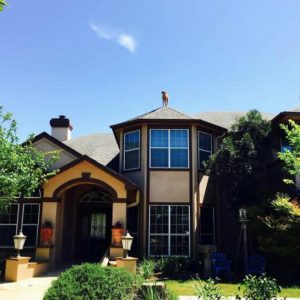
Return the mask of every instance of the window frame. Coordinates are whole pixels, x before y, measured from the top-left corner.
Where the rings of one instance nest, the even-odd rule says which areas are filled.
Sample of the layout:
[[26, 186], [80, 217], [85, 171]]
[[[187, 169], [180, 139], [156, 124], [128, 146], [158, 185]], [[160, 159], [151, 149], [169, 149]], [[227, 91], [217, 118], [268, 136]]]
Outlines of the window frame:
[[[191, 209], [189, 204], [151, 204], [150, 206], [149, 204], [148, 219], [148, 256], [151, 257], [157, 257], [157, 255], [153, 254], [151, 254], [151, 248], [150, 246], [151, 236], [167, 236], [168, 240], [168, 254], [166, 255], [159, 255], [162, 257], [190, 257], [191, 255]], [[173, 206], [179, 207], [177, 206], [184, 207], [188, 207], [188, 226], [189, 230], [187, 234], [183, 234], [173, 233], [171, 231], [171, 207], [175, 207]], [[151, 207], [155, 207], [153, 206], [158, 207], [167, 206], [168, 208], [168, 233], [151, 233]], [[188, 255], [171, 255], [171, 237], [174, 236], [187, 236], [189, 241], [188, 244]]]
[[[140, 169], [140, 164], [141, 146], [141, 138], [140, 129], [135, 129], [137, 130], [129, 131], [124, 132], [123, 139], [123, 171], [127, 171], [138, 170]], [[139, 146], [138, 148], [128, 149], [126, 151], [125, 146], [125, 141], [126, 135], [131, 134], [136, 132], [138, 132], [139, 140]], [[126, 153], [129, 152], [135, 151], [138, 150], [138, 167], [130, 168], [126, 168]]]
[[[200, 214], [200, 225], [199, 240], [199, 244], [202, 245], [215, 245], [216, 243], [216, 225], [215, 220], [216, 222], [215, 215], [215, 207], [213, 206], [206, 205], [202, 205], [200, 211], [202, 210], [202, 208], [208, 208], [212, 209], [212, 233], [202, 233], [202, 225], [201, 220], [202, 216], [202, 212], [201, 211]], [[202, 237], [205, 236], [212, 236], [212, 238], [213, 244], [206, 244], [202, 243]]]
[[[20, 228], [23, 233], [23, 226], [33, 226], [37, 228], [35, 243], [35, 245], [33, 246], [26, 246], [26, 241], [24, 247], [25, 248], [36, 248], [38, 243], [39, 229], [40, 225], [40, 221], [41, 205], [40, 203], [31, 203], [27, 202], [29, 203], [23, 203], [22, 208], [22, 215], [21, 217]], [[29, 224], [23, 223], [25, 207], [27, 205], [37, 205], [38, 207], [38, 219], [36, 224]]]
[[[212, 155], [214, 151], [213, 150], [213, 134], [205, 131], [199, 130], [198, 131], [198, 142], [197, 144], [198, 148], [197, 146], [198, 154], [198, 168], [199, 170], [203, 170], [204, 168], [205, 167], [201, 166], [200, 153], [200, 151], [204, 151], [205, 152], [210, 153], [210, 155]], [[200, 146], [200, 134], [204, 134], [210, 136], [211, 146], [211, 151], [209, 151], [205, 149], [201, 149]]]
[[[190, 137], [189, 139], [190, 134], [190, 130], [187, 128], [150, 128], [149, 133], [149, 147], [148, 145], [149, 153], [149, 168], [152, 169], [180, 169], [185, 170], [190, 168]], [[168, 166], [152, 166], [152, 159], [151, 150], [154, 149], [167, 149], [168, 151]], [[175, 166], [177, 167], [172, 167], [171, 164], [171, 150], [175, 150], [173, 149], [187, 150], [187, 166], [181, 167]], [[164, 130], [168, 132], [168, 146], [166, 147], [151, 147], [152, 141], [151, 135], [152, 131], [157, 131], [159, 130], [163, 131]], [[174, 130], [182, 130], [187, 132], [187, 147], [171, 147], [171, 131], [173, 131]]]
[[[17, 214], [16, 223], [0, 223], [0, 226], [15, 226], [15, 234], [19, 233], [18, 232], [19, 224], [20, 206], [20, 203], [11, 203], [8, 205], [17, 205], [18, 207]], [[5, 246], [0, 244], [0, 248], [5, 248], [3, 249], [12, 248], [15, 246], [11, 245], [13, 246]]]

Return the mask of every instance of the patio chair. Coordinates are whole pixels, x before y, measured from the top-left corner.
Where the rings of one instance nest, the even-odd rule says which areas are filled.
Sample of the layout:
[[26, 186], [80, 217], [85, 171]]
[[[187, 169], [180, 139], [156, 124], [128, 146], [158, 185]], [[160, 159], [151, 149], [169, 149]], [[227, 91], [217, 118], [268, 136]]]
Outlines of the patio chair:
[[248, 265], [246, 268], [245, 275], [255, 275], [260, 276], [264, 273], [265, 269], [265, 259], [263, 256], [259, 255], [253, 255], [249, 257]]
[[227, 259], [225, 254], [224, 253], [216, 252], [211, 255], [212, 268], [212, 272], [214, 277], [220, 277], [220, 274], [223, 273], [227, 274], [227, 275], [230, 280], [231, 276], [231, 267], [232, 261]]

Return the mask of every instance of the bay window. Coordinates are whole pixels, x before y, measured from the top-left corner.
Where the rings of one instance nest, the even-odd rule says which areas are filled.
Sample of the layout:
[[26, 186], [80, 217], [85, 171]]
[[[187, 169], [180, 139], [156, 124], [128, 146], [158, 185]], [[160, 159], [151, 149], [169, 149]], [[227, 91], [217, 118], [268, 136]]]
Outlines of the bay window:
[[150, 129], [150, 168], [189, 168], [189, 163], [188, 161], [189, 157], [189, 129]]
[[135, 130], [137, 131], [127, 132], [124, 135], [124, 159], [123, 170], [130, 170], [139, 169], [140, 167], [140, 130]]
[[205, 167], [205, 162], [208, 160], [212, 153], [212, 135], [208, 133], [200, 131], [198, 133], [198, 143], [199, 169], [204, 169]]
[[149, 242], [148, 246], [149, 256], [190, 256], [190, 209], [189, 205], [150, 205], [149, 212]]

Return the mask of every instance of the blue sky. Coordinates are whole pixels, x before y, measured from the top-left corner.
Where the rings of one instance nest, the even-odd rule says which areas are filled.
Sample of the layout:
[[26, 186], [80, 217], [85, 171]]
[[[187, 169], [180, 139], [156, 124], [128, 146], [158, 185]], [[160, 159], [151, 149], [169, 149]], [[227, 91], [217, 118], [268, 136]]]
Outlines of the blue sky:
[[170, 0], [90, 0], [86, 1], [62, 0], [8, 0], [9, 4], [0, 15], [0, 102], [9, 111], [13, 112], [19, 124], [19, 134], [22, 139], [30, 133], [49, 131], [49, 119], [62, 113], [70, 117], [74, 126], [73, 137], [95, 132], [109, 132], [109, 126], [161, 106], [161, 90], [168, 90], [170, 97], [170, 106], [190, 114], [203, 111], [222, 110], [244, 111], [253, 108], [274, 113], [300, 105], [300, 1], [290, 0], [225, 0], [216, 1], [188, 0], [184, 1]]

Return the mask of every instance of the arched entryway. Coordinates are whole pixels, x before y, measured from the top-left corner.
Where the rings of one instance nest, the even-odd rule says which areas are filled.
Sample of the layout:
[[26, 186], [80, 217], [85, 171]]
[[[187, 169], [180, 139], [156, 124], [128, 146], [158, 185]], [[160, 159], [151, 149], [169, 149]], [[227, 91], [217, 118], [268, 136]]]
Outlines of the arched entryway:
[[113, 196], [107, 191], [97, 185], [83, 184], [71, 188], [65, 192], [63, 200], [62, 225], [63, 233], [61, 254], [62, 253], [62, 262], [79, 262], [86, 261], [95, 262], [100, 260], [110, 245], [111, 239], [112, 210]]

